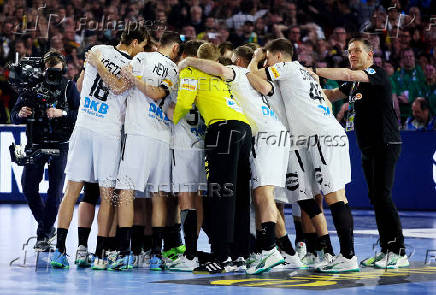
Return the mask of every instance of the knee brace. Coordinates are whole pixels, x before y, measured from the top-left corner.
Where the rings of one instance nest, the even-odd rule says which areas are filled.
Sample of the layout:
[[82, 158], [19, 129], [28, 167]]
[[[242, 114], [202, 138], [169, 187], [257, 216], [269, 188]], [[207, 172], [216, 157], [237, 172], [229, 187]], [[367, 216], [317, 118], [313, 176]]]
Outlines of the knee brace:
[[304, 200], [298, 201], [298, 205], [300, 206], [301, 210], [308, 214], [311, 219], [317, 215], [321, 214], [322, 213], [321, 209], [316, 202], [315, 199], [306, 199], [308, 200]]
[[96, 205], [98, 202], [100, 194], [99, 188], [99, 184], [97, 183], [91, 183], [85, 182], [84, 187], [84, 192], [81, 202], [90, 203], [88, 204]]

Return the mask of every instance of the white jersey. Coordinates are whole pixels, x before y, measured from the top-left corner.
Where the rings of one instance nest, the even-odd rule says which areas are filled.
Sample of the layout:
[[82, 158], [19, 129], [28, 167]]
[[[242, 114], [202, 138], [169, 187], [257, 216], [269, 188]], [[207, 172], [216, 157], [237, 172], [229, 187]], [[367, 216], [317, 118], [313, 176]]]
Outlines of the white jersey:
[[322, 95], [322, 90], [319, 84], [299, 62], [296, 61], [292, 62], [281, 62], [267, 68], [267, 75], [269, 80], [278, 82], [286, 109], [286, 115], [293, 138], [305, 137], [306, 139], [315, 135], [330, 136], [346, 134], [343, 129], [335, 118]]
[[[126, 91], [118, 95], [113, 93], [103, 81], [97, 71], [95, 67], [87, 63], [85, 66], [85, 70], [83, 84], [80, 96], [80, 106], [75, 126], [77, 126], [97, 131], [102, 134], [120, 137], [121, 131], [121, 127], [124, 122], [126, 110], [126, 100], [130, 91]], [[108, 45], [96, 45], [90, 50], [99, 50], [101, 53], [101, 60], [109, 72], [119, 77], [121, 68], [128, 65], [132, 58], [124, 52], [117, 50], [114, 46]]]
[[246, 68], [234, 66], [228, 66], [234, 70], [234, 79], [229, 84], [232, 92], [238, 101], [251, 126], [253, 136], [256, 136], [260, 132], [279, 132], [286, 129], [284, 125], [280, 121], [275, 112], [270, 106], [269, 99], [261, 94], [252, 87], [246, 75], [250, 71]]
[[[139, 90], [135, 87], [132, 91], [128, 101], [126, 115], [125, 130], [126, 134], [132, 134], [141, 135], [154, 138], [170, 144], [170, 122], [166, 113], [171, 98], [166, 97], [157, 102], [151, 98], [146, 96]], [[131, 63], [134, 75], [146, 82], [148, 85], [165, 87], [171, 93], [177, 89], [178, 70], [176, 64], [167, 57], [158, 52], [141, 52], [135, 56]]]

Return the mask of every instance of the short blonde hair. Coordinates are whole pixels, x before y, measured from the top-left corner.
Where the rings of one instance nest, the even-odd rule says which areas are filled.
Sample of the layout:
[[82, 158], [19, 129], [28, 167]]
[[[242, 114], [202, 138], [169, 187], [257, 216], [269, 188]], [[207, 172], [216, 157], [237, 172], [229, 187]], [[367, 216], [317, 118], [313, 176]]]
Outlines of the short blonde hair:
[[210, 60], [217, 61], [220, 56], [220, 52], [218, 48], [218, 47], [211, 43], [204, 43], [198, 48], [197, 55], [198, 58], [206, 59]]

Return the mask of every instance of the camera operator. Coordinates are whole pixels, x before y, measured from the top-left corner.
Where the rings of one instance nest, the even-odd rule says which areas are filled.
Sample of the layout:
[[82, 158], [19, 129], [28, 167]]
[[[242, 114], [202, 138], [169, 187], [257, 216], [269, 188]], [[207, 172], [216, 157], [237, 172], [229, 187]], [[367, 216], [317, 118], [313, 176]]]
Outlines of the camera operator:
[[[43, 56], [44, 70], [44, 80], [38, 84], [36, 89], [42, 89], [46, 96], [41, 96], [37, 91], [20, 93], [17, 101], [11, 112], [11, 121], [15, 124], [27, 124], [26, 132], [27, 140], [26, 152], [33, 152], [42, 149], [56, 149], [59, 155], [51, 155], [42, 153], [24, 166], [21, 182], [24, 194], [34, 217], [38, 223], [37, 236], [37, 241], [34, 248], [39, 251], [48, 251], [50, 247], [49, 240], [53, 238], [55, 234], [54, 224], [61, 199], [65, 176], [64, 171], [67, 162], [68, 142], [75, 123], [80, 102], [80, 95], [73, 81], [69, 80], [62, 76], [66, 71], [66, 65], [62, 55], [55, 51], [50, 51]], [[49, 186], [45, 203], [39, 193], [39, 184], [43, 178], [44, 172], [44, 165], [48, 163]]]

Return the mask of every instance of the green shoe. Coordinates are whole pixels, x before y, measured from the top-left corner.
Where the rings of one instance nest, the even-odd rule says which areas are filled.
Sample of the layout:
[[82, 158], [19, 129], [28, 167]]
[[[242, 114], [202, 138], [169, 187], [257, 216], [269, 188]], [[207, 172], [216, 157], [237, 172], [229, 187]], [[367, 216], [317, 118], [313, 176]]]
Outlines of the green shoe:
[[170, 260], [173, 261], [185, 253], [186, 249], [186, 246], [182, 244], [182, 245], [179, 246], [171, 249], [167, 251], [163, 251], [162, 253], [162, 257]]
[[377, 253], [376, 256], [371, 257], [367, 258], [360, 262], [361, 265], [365, 267], [374, 267], [376, 262], [378, 262], [382, 260], [386, 255], [385, 253], [381, 252], [379, 253]]

